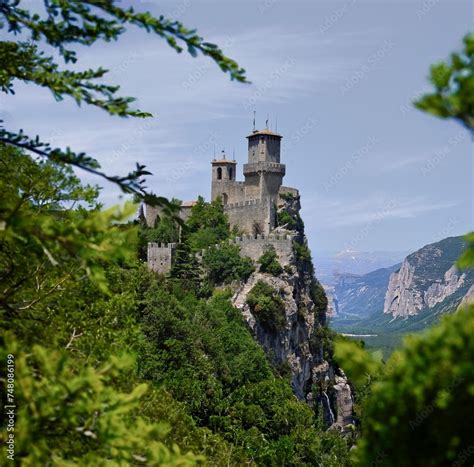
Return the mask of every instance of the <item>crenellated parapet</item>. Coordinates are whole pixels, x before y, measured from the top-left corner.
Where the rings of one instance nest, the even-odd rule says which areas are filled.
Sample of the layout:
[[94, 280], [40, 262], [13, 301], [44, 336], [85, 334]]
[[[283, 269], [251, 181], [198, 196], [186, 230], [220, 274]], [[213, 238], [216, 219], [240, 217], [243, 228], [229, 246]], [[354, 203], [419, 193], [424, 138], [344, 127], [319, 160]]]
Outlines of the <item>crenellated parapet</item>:
[[293, 249], [294, 235], [288, 234], [272, 234], [274, 233], [266, 235], [246, 235], [233, 239], [232, 243], [238, 245], [242, 256], [250, 257], [252, 260], [257, 261], [269, 246], [273, 246], [279, 258], [280, 263], [284, 266], [289, 264], [292, 262], [293, 254]]

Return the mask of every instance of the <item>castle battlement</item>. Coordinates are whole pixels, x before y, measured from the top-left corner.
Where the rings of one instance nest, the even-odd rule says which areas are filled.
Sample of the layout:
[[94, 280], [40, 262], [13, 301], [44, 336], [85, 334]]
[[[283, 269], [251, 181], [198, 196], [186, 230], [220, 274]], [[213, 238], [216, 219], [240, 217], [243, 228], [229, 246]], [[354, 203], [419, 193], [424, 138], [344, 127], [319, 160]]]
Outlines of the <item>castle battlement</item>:
[[176, 248], [177, 244], [175, 243], [163, 243], [149, 242], [148, 245], [149, 250], [150, 248], [156, 250], [158, 249], [163, 250], [172, 250]]
[[253, 200], [248, 200], [224, 205], [224, 210], [229, 210], [234, 209], [243, 208], [251, 206], [255, 206], [264, 204], [267, 200], [255, 199], [251, 199]]
[[293, 241], [294, 235], [288, 234], [271, 234], [267, 235], [261, 234], [255, 235], [244, 235], [240, 237], [237, 237], [231, 240], [231, 242], [236, 243], [240, 243], [249, 241], [254, 242], [264, 241], [279, 242], [283, 242], [285, 243]]
[[[286, 194], [300, 195], [297, 189], [283, 186], [283, 181], [286, 171], [286, 166], [280, 162], [281, 135], [267, 130], [254, 130], [248, 137], [248, 159], [243, 171], [246, 181], [237, 181], [237, 162], [233, 159], [228, 159], [223, 152], [220, 158], [212, 160], [212, 200], [221, 199], [231, 227], [235, 227], [245, 235], [229, 241], [240, 247], [241, 254], [257, 261], [268, 246], [273, 245], [283, 265], [289, 264], [293, 257], [293, 236], [273, 233], [276, 226], [277, 214], [277, 206], [281, 205], [282, 197]], [[170, 271], [174, 260], [177, 245], [173, 243], [168, 244], [148, 243], [148, 263], [151, 270], [164, 275]], [[148, 226], [154, 226], [157, 218], [162, 214], [158, 208], [146, 206], [145, 217]], [[181, 208], [180, 216], [185, 222], [192, 211], [192, 203], [185, 203]], [[202, 251], [195, 255], [201, 261], [206, 252]]]

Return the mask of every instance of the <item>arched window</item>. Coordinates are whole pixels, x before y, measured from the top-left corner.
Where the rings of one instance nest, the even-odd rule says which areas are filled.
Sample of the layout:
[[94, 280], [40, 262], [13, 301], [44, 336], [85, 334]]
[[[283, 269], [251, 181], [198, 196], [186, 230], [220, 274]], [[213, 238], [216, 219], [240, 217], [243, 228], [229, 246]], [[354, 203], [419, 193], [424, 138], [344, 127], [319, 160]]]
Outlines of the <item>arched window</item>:
[[233, 168], [229, 167], [228, 170], [228, 172], [229, 180], [233, 180]]
[[222, 180], [222, 168], [218, 167], [220, 168], [217, 168], [217, 178], [218, 180]]

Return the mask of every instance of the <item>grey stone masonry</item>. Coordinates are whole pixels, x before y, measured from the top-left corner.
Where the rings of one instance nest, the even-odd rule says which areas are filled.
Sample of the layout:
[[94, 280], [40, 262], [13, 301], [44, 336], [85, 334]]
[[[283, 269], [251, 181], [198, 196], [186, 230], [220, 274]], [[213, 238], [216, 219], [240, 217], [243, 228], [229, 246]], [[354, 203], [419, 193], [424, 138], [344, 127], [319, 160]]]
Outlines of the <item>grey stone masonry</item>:
[[248, 235], [234, 239], [233, 243], [237, 244], [240, 248], [240, 252], [241, 256], [248, 257], [257, 262], [264, 252], [270, 245], [274, 247], [279, 258], [279, 262], [283, 266], [289, 265], [293, 257], [293, 244], [294, 236], [284, 234], [280, 235], [274, 234], [268, 235]]
[[148, 243], [147, 254], [147, 262], [149, 269], [156, 273], [161, 275], [165, 275], [170, 272], [174, 260], [176, 249], [176, 243], [164, 244], [152, 243]]

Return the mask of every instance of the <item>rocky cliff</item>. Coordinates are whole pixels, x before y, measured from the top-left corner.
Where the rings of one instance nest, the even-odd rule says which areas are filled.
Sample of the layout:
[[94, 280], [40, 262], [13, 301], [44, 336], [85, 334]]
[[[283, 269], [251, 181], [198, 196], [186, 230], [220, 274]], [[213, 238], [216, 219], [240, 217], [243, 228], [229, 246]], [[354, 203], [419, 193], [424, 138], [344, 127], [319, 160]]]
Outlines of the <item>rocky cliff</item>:
[[454, 264], [465, 247], [462, 237], [453, 237], [426, 246], [405, 258], [399, 270], [391, 275], [386, 293], [383, 312], [395, 318], [404, 318], [416, 315], [423, 311], [440, 310], [449, 307], [454, 311], [473, 284], [473, 271], [459, 271]]
[[337, 281], [333, 289], [333, 299], [336, 304], [336, 313], [333, 318], [333, 322], [344, 320], [350, 321], [364, 318], [369, 316], [374, 313], [383, 309], [385, 295], [391, 274], [400, 268], [400, 264], [387, 268], [382, 268], [363, 275], [351, 274], [337, 274]]
[[[315, 276], [304, 231], [303, 223], [299, 215], [300, 208], [299, 197], [289, 196], [281, 200], [278, 212], [280, 224], [275, 234], [293, 235], [293, 253], [283, 254], [276, 249], [283, 270], [279, 276], [257, 270], [235, 294], [233, 298], [234, 305], [239, 308], [258, 342], [263, 346], [276, 365], [289, 367], [292, 385], [296, 396], [310, 404], [322, 407], [327, 424], [344, 430], [352, 421], [352, 395], [350, 386], [343, 372], [332, 362], [327, 348], [330, 344], [325, 326], [327, 301], [322, 288]], [[278, 295], [284, 303], [284, 322], [278, 329], [271, 329], [260, 322], [254, 314], [248, 302], [249, 295], [256, 285], [262, 282], [270, 286]]]

